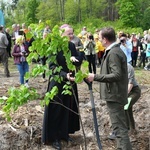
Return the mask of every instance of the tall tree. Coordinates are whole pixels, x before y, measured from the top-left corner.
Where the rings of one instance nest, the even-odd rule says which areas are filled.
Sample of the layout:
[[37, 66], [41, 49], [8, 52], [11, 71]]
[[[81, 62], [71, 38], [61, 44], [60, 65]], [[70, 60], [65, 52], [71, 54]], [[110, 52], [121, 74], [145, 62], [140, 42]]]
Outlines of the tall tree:
[[142, 26], [145, 28], [144, 24], [147, 12], [150, 5], [150, 0], [27, 0], [12, 0], [13, 3], [8, 7], [4, 7], [7, 5], [5, 4], [1, 4], [3, 0], [0, 1], [0, 2], [2, 8], [8, 10], [4, 13], [6, 14], [8, 13], [6, 21], [10, 23], [20, 23], [22, 22], [33, 23], [37, 22], [37, 19], [42, 21], [51, 20], [51, 22], [52, 26], [61, 22], [74, 23], [72, 24], [81, 23], [85, 23], [91, 21], [91, 24], [93, 24], [95, 19], [95, 23], [101, 19], [103, 19], [106, 21], [113, 21], [118, 20], [122, 22], [124, 26], [129, 27], [138, 27]]
[[65, 0], [59, 0], [58, 7], [59, 5], [58, 9], [60, 9], [59, 13], [60, 11], [60, 21], [64, 21], [65, 19], [65, 12], [64, 8], [65, 4]]
[[14, 9], [14, 23], [22, 23], [26, 21], [26, 17], [27, 9], [26, 4], [27, 6], [26, 0], [19, 0], [16, 6], [16, 9]]
[[150, 29], [150, 7], [148, 7], [144, 12], [144, 16], [142, 22], [142, 24], [143, 28], [147, 30], [148, 29]]
[[39, 6], [38, 6], [36, 15], [37, 19], [44, 21], [49, 20], [51, 21], [51, 24], [52, 26], [56, 24], [61, 21], [60, 16], [60, 9], [58, 1], [54, 0], [48, 1], [50, 0], [45, 0], [44, 2], [42, 1]]
[[65, 4], [65, 20], [67, 23], [71, 22], [69, 23], [74, 23], [78, 22], [78, 2], [75, 0], [76, 1], [68, 0], [67, 0]]
[[122, 21], [125, 26], [130, 27], [136, 27], [138, 25], [137, 22], [137, 17], [139, 13], [139, 10], [137, 10], [134, 0], [131, 2], [131, 0], [117, 0], [119, 1], [115, 4], [117, 5], [119, 9], [118, 11], [120, 16], [120, 20]]
[[36, 0], [28, 0], [27, 5], [26, 21], [28, 24], [33, 23], [37, 23], [38, 21], [38, 19], [36, 17], [37, 7], [39, 6], [39, 2]]

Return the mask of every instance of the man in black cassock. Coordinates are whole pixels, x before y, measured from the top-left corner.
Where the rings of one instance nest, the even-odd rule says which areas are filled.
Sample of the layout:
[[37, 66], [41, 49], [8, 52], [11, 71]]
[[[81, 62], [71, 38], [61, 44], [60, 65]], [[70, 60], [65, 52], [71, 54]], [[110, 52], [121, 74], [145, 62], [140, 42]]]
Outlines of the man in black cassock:
[[[61, 66], [62, 68], [59, 74], [59, 76], [63, 78], [63, 82], [59, 83], [58, 82], [53, 80], [49, 82], [48, 87], [48, 91], [49, 91], [55, 86], [57, 86], [59, 91], [57, 95], [55, 96], [53, 100], [51, 100], [48, 106], [45, 106], [44, 118], [43, 122], [42, 137], [42, 143], [47, 145], [51, 143], [52, 142], [53, 147], [59, 150], [61, 149], [61, 140], [65, 140], [68, 141], [72, 139], [69, 136], [69, 134], [73, 134], [76, 131], [80, 130], [79, 116], [78, 113], [78, 99], [77, 86], [75, 82], [74, 81], [74, 76], [75, 72], [71, 72], [73, 74], [70, 74], [70, 72], [66, 65], [66, 59], [63, 55], [63, 51], [59, 51], [56, 57], [57, 64], [53, 63], [50, 63], [50, 69], [52, 70], [56, 67]], [[75, 66], [80, 66], [82, 61], [81, 56], [78, 56], [78, 54], [74, 44], [73, 43], [69, 41], [68, 44], [69, 49], [71, 53], [71, 57], [70, 59]], [[67, 81], [70, 81], [75, 94], [69, 95], [64, 95], [62, 94], [63, 88]], [[72, 33], [73, 35], [73, 29], [69, 26], [64, 27], [65, 31], [62, 36], [67, 36], [69, 37]], [[55, 77], [56, 74], [51, 75]], [[72, 111], [68, 110], [71, 109]]]

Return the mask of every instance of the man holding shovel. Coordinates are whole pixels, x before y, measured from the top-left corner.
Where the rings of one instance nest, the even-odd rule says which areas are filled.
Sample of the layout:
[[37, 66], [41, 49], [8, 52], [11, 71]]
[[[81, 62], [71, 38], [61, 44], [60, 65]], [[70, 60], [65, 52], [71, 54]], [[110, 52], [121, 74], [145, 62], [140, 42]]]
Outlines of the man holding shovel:
[[127, 104], [127, 99], [128, 81], [127, 60], [127, 59], [125, 55], [120, 48], [120, 47], [116, 42], [116, 36], [115, 32], [113, 28], [103, 28], [99, 33], [99, 39], [103, 45], [106, 49], [102, 60], [100, 74], [97, 74], [89, 73], [87, 79], [89, 82], [96, 81], [100, 82], [100, 93], [101, 99], [105, 100], [107, 105], [112, 125], [113, 129], [113, 131], [115, 131], [117, 138], [116, 137], [117, 143], [117, 150], [132, 150], [131, 144], [128, 135], [128, 131], [126, 121], [125, 113], [124, 109], [124, 105]]

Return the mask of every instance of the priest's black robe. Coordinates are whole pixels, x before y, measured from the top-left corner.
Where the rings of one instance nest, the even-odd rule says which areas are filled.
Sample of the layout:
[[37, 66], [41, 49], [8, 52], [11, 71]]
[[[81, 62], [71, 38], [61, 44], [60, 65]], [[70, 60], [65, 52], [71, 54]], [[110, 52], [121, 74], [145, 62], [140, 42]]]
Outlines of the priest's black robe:
[[[57, 139], [58, 140], [67, 140], [69, 134], [73, 134], [76, 131], [80, 130], [79, 115], [76, 114], [71, 111], [78, 113], [78, 103], [79, 103], [78, 99], [78, 95], [77, 86], [75, 82], [72, 82], [73, 92], [74, 90], [75, 95], [74, 97], [74, 94], [70, 95], [62, 95], [63, 87], [68, 80], [67, 79], [67, 73], [69, 73], [70, 72], [66, 64], [66, 59], [63, 55], [63, 51], [59, 51], [56, 58], [57, 60], [57, 64], [53, 63], [50, 63], [50, 69], [54, 69], [57, 66], [62, 66], [62, 69], [59, 75], [63, 78], [63, 82], [59, 83], [53, 80], [49, 82], [48, 87], [48, 91], [49, 91], [53, 88], [51, 87], [57, 86], [59, 91], [57, 95], [55, 96], [53, 100], [51, 100], [48, 106], [45, 106], [45, 110], [44, 115], [42, 133], [42, 143], [47, 144]], [[78, 62], [72, 63], [76, 66], [80, 66], [82, 61], [82, 57], [78, 55], [78, 53], [73, 43], [69, 42], [68, 47], [69, 45], [69, 49], [71, 52], [71, 56], [76, 56], [74, 57], [80, 61]], [[71, 109], [73, 111], [68, 110], [67, 108]], [[61, 106], [64, 105], [65, 107]], [[55, 76], [55, 74], [52, 75]]]

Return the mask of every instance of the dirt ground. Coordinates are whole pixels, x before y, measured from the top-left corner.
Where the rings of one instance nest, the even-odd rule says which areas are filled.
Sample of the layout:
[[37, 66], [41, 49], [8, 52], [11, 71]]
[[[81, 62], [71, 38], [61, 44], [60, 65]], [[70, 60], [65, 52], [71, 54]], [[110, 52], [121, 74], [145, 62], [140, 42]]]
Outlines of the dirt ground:
[[[1, 108], [0, 110], [0, 150], [54, 150], [51, 146], [42, 145], [41, 140], [41, 134], [42, 124], [44, 109], [40, 105], [40, 100], [36, 100], [32, 101], [25, 105], [19, 108], [16, 112], [12, 114], [12, 122], [7, 122], [3, 115]], [[134, 106], [134, 114], [136, 125], [137, 134], [130, 135], [131, 143], [132, 141], [133, 150], [150, 150], [150, 117], [150, 79], [148, 71], [140, 70], [138, 73], [137, 78], [141, 87], [142, 91], [142, 96]], [[92, 112], [90, 100], [90, 94], [87, 85], [83, 82], [78, 85], [78, 89], [80, 104], [79, 103], [80, 112], [86, 138], [86, 141], [84, 138], [82, 129], [74, 134], [75, 135], [70, 135], [74, 141], [67, 143], [64, 141], [62, 141], [62, 150], [85, 150], [85, 140], [86, 144], [87, 150], [98, 150], [97, 142], [95, 137], [95, 133], [94, 129]], [[108, 139], [107, 137], [111, 131], [111, 124], [109, 118], [107, 109], [104, 101], [100, 100], [99, 95], [99, 85], [96, 81], [93, 84], [93, 90], [95, 105], [97, 116], [99, 128], [99, 132], [103, 150], [115, 150], [116, 146], [116, 142]], [[19, 81], [18, 72], [16, 69], [15, 65], [12, 64], [10, 68], [10, 73], [11, 77], [9, 78], [4, 77], [2, 64], [0, 64], [0, 96], [7, 96], [7, 92], [8, 88], [14, 86], [19, 87]], [[41, 78], [41, 77], [34, 79], [30, 79], [29, 84], [30, 87], [35, 87], [41, 95], [44, 95], [47, 86], [47, 82], [40, 82]]]

